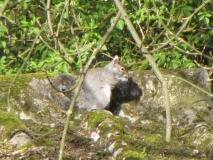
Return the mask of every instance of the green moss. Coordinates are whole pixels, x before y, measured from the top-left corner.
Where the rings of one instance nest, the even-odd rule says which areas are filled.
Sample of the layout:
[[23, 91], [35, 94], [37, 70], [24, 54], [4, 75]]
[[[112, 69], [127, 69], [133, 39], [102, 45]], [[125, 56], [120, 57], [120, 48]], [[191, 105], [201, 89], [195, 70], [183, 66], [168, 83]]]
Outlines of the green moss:
[[36, 160], [44, 158], [41, 156], [43, 155], [38, 154], [33, 154], [31, 155], [26, 159], [31, 160]]
[[[141, 125], [141, 127], [136, 129], [131, 129], [135, 131], [128, 134], [125, 134], [126, 137], [125, 140], [128, 144], [131, 144], [131, 146], [130, 150], [133, 150], [139, 152], [139, 153], [145, 148], [150, 152], [155, 152], [161, 151], [165, 148], [166, 144], [164, 134], [165, 132], [163, 124], [161, 125], [155, 122], [151, 122], [148, 124]], [[163, 131], [162, 129], [163, 127]]]
[[69, 125], [68, 128], [69, 131], [75, 131], [76, 129], [77, 128], [73, 125]]
[[135, 151], [127, 150], [128, 151], [125, 150], [124, 149], [120, 155], [118, 155], [118, 159], [133, 160], [143, 160], [145, 158], [146, 154], [147, 153], [141, 152], [143, 153], [139, 153]]
[[30, 142], [26, 144], [19, 147], [18, 148], [19, 150], [24, 149], [22, 150], [26, 149], [25, 150], [29, 148], [34, 145], [32, 141], [30, 144]]
[[212, 121], [210, 118], [210, 113], [208, 112], [197, 112], [196, 116], [197, 118], [193, 120], [194, 123], [198, 122], [202, 122], [203, 121], [208, 122], [206, 123], [211, 125]]
[[207, 150], [208, 153], [209, 148], [207, 148], [206, 147], [206, 146], [210, 146], [211, 145], [210, 142], [212, 141], [212, 137], [208, 137], [210, 138], [207, 138], [203, 141], [202, 142], [199, 147], [202, 148], [206, 148], [206, 150]]
[[113, 115], [108, 114], [102, 111], [93, 111], [88, 113], [86, 118], [88, 122], [88, 127], [91, 129], [93, 129], [99, 126], [100, 130], [104, 132], [109, 132], [110, 134], [109, 129], [113, 131], [114, 130], [122, 132], [123, 130], [122, 124], [121, 124], [117, 118]]
[[164, 149], [167, 143], [165, 142], [165, 138], [163, 137], [164, 136], [159, 134], [155, 133], [157, 134], [152, 134], [148, 136], [144, 139], [144, 143], [150, 146], [151, 146], [152, 150], [151, 148], [152, 151], [150, 152], [156, 152], [157, 150], [159, 151]]
[[160, 140], [161, 142], [164, 137], [162, 135], [158, 134], [152, 134], [152, 135], [146, 138], [145, 140], [147, 143], [151, 143], [155, 144], [159, 142]]
[[25, 130], [26, 128], [26, 127], [23, 122], [14, 115], [14, 114], [7, 112], [2, 112], [1, 110], [0, 115], [0, 125], [3, 126], [4, 126], [5, 130], [5, 132], [6, 136], [10, 136], [10, 133], [11, 135], [13, 131], [18, 130]]
[[44, 136], [45, 137], [41, 137], [37, 139], [37, 141], [39, 144], [47, 146], [51, 144], [51, 138]]

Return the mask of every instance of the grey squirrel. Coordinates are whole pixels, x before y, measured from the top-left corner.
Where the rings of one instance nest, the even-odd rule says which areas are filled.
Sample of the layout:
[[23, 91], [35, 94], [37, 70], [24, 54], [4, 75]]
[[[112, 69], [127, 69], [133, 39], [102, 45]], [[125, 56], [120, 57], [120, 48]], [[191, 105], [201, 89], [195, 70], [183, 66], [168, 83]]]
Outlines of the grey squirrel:
[[[77, 99], [77, 106], [81, 109], [92, 110], [96, 109], [97, 110], [101, 110], [105, 109], [110, 106], [109, 105], [111, 98], [112, 90], [120, 81], [126, 82], [128, 81], [129, 75], [127, 70], [124, 65], [120, 63], [118, 56], [115, 56], [113, 60], [106, 66], [101, 68], [95, 68], [88, 70], [88, 71], [85, 76], [79, 95]], [[72, 78], [72, 76], [63, 74], [53, 79], [52, 84], [60, 91], [67, 90], [71, 88], [73, 84], [74, 83], [68, 82], [71, 81], [75, 81], [75, 78]], [[69, 109], [68, 108], [67, 101], [65, 105], [63, 108]]]

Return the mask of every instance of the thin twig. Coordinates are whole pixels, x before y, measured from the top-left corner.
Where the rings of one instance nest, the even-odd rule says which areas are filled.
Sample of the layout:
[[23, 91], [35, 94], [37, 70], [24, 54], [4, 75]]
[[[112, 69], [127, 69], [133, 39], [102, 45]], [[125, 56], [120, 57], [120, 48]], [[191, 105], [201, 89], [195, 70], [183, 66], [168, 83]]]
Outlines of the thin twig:
[[47, 4], [46, 8], [47, 12], [47, 20], [50, 31], [52, 37], [54, 34], [53, 27], [51, 19], [50, 8], [50, 6], [51, 0], [47, 0]]
[[198, 90], [212, 97], [213, 97], [213, 94], [196, 85], [183, 78], [176, 76], [172, 75], [171, 77], [176, 78], [183, 81], [184, 82], [189, 84]]
[[46, 77], [48, 81], [52, 87], [52, 88], [58, 92], [60, 92], [64, 93], [72, 91], [77, 87], [77, 83], [73, 86], [67, 90], [67, 88], [64, 92], [64, 90], [60, 90], [56, 88], [56, 87], [52, 82], [49, 77], [47, 73], [47, 71], [45, 71]]
[[11, 10], [17, 6], [19, 4], [25, 0], [17, 0], [15, 3], [13, 0], [13, 3], [9, 5], [7, 5], [6, 10]]
[[9, 25], [13, 25], [13, 26], [17, 25], [14, 21], [10, 19], [10, 18], [3, 15], [0, 15], [1, 20], [2, 19], [5, 19], [8, 23]]
[[[27, 53], [29, 52], [30, 48], [29, 48], [27, 49], [22, 53], [18, 55], [19, 58], [23, 59], [25, 59], [21, 57], [23, 56]], [[5, 68], [9, 66], [14, 62], [15, 62], [15, 59], [12, 60], [5, 65]]]
[[51, 35], [52, 36], [54, 37], [55, 44], [55, 48], [56, 50], [58, 45], [57, 42], [57, 38], [58, 36], [54, 34], [53, 26], [50, 12], [50, 8], [51, 0], [47, 0], [47, 4], [46, 8], [47, 12], [47, 20]]
[[200, 55], [197, 53], [192, 53], [188, 51], [186, 51], [178, 47], [177, 45], [172, 42], [170, 42], [170, 45], [175, 48], [180, 52], [187, 55]]
[[65, 4], [61, 14], [59, 15], [61, 15], [59, 21], [58, 25], [56, 26], [58, 26], [57, 29], [56, 33], [58, 37], [58, 35], [60, 30], [61, 24], [62, 18], [63, 20], [64, 13], [68, 4], [69, 0], [65, 0]]

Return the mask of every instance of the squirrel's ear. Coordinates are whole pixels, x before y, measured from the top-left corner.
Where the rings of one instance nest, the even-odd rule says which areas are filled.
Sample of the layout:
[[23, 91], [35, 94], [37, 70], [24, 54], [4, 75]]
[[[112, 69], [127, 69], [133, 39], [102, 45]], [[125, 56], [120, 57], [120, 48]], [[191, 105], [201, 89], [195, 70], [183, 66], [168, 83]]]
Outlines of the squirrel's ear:
[[119, 57], [116, 55], [113, 60], [114, 64], [118, 64], [119, 62]]

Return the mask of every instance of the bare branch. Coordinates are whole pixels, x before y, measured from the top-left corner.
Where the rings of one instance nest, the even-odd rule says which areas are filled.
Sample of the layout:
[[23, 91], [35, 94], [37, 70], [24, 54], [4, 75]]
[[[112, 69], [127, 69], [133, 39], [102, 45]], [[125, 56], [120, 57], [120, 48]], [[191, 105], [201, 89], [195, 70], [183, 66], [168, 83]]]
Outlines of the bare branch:
[[51, 34], [52, 37], [54, 34], [53, 27], [51, 19], [50, 8], [50, 4], [51, 0], [47, 0], [47, 4], [46, 8], [47, 12], [47, 20]]
[[2, 15], [6, 8], [9, 2], [9, 0], [5, 0], [5, 1], [0, 11], [0, 17]]
[[58, 35], [55, 35], [53, 28], [52, 19], [51, 18], [50, 9], [51, 7], [50, 6], [51, 0], [47, 0], [47, 4], [46, 8], [47, 12], [47, 19], [48, 25], [51, 33], [51, 37], [52, 35], [54, 37], [55, 45], [55, 49], [57, 49], [58, 44], [57, 43], [57, 39]]
[[16, 0], [18, 1], [11, 3], [13, 4], [7, 5], [6, 10], [10, 10], [14, 8], [19, 4], [25, 0]]

